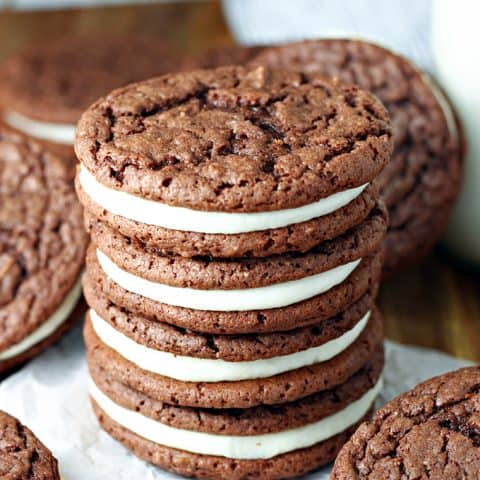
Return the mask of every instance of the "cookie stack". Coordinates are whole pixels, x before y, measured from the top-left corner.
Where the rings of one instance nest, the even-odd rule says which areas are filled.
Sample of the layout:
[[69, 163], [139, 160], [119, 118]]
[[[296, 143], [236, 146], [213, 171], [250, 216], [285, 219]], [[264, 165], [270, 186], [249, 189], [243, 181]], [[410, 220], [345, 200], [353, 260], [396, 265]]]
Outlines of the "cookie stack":
[[330, 462], [358, 423], [368, 415], [381, 384], [383, 330], [374, 302], [382, 263], [382, 245], [387, 226], [386, 210], [378, 201], [377, 177], [391, 156], [391, 126], [385, 108], [368, 92], [318, 76], [257, 67], [226, 67], [160, 77], [120, 89], [94, 104], [81, 118], [74, 147], [81, 163], [77, 176], [77, 188], [93, 243], [88, 253], [84, 289], [90, 308], [85, 327], [93, 408], [103, 428], [140, 457], [169, 470], [198, 478], [291, 478]]

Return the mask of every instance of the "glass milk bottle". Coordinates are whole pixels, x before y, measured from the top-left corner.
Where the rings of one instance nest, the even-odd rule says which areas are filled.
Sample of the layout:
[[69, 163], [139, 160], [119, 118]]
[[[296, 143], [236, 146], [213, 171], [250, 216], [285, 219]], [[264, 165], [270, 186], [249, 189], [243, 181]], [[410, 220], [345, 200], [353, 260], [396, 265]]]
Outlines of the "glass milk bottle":
[[445, 237], [445, 243], [454, 254], [471, 263], [480, 266], [480, 49], [479, 45], [480, 15], [480, 2], [476, 0], [434, 0], [432, 22], [432, 45], [437, 79], [451, 99], [463, 125], [467, 151], [464, 166], [464, 177], [462, 189]]

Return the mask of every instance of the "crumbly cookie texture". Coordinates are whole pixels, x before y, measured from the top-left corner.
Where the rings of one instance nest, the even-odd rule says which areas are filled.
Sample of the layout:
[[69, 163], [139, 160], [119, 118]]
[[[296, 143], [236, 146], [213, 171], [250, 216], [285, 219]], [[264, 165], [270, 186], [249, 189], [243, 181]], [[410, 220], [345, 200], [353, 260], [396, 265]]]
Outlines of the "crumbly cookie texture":
[[159, 255], [176, 255], [190, 258], [200, 256], [210, 256], [216, 258], [238, 258], [242, 257], [259, 258], [291, 252], [306, 252], [324, 241], [333, 239], [365, 220], [378, 201], [378, 182], [371, 183], [359, 196], [343, 207], [329, 214], [308, 221], [273, 229], [234, 234], [209, 234], [169, 229], [138, 222], [109, 212], [89, 198], [84, 192], [77, 177], [76, 182], [77, 192], [85, 210], [86, 223], [91, 231], [100, 234], [101, 229], [110, 228], [129, 238], [148, 244], [156, 249]]
[[353, 327], [365, 316], [372, 306], [373, 296], [371, 292], [366, 293], [361, 299], [337, 315], [312, 325], [284, 332], [234, 335], [205, 334], [152, 320], [119, 307], [109, 300], [94, 283], [84, 282], [84, 294], [88, 302], [98, 315], [116, 329], [136, 342], [153, 349], [170, 352], [176, 355], [189, 356], [198, 358], [217, 359], [234, 362], [255, 360], [290, 354], [321, 345], [342, 335]]
[[356, 84], [374, 93], [384, 104], [391, 116], [394, 142], [394, 152], [391, 160], [380, 175], [382, 193], [390, 213], [390, 229], [386, 239], [387, 251], [384, 273], [388, 276], [397, 270], [415, 261], [428, 252], [443, 232], [459, 188], [461, 175], [461, 145], [454, 118], [452, 125], [446, 116], [429, 79], [407, 60], [379, 46], [358, 40], [326, 39], [324, 40], [306, 41], [263, 50], [251, 62], [255, 64], [269, 65], [274, 68], [289, 68], [306, 72], [316, 72]]
[[383, 338], [382, 320], [379, 314], [375, 312], [365, 330], [350, 347], [328, 361], [286, 372], [273, 377], [229, 382], [184, 382], [143, 370], [120, 355], [101, 341], [94, 331], [90, 322], [86, 322], [84, 333], [88, 354], [89, 367], [92, 375], [107, 376], [133, 388], [159, 401], [175, 405], [203, 408], [248, 408], [263, 404], [272, 405], [294, 401], [326, 389], [330, 389], [348, 380], [372, 355], [377, 349], [382, 348]]
[[244, 409], [202, 409], [172, 405], [155, 399], [112, 378], [99, 370], [94, 371], [94, 382], [104, 393], [116, 403], [130, 410], [139, 412], [146, 416], [171, 427], [222, 435], [233, 435], [246, 436], [280, 432], [317, 422], [344, 409], [353, 402], [359, 399], [375, 386], [383, 368], [383, 349], [378, 349], [367, 361], [365, 365], [356, 372], [345, 382], [331, 389], [322, 391], [297, 401], [276, 405], [265, 405]]
[[206, 311], [174, 306], [152, 300], [147, 297], [127, 291], [105, 275], [97, 259], [96, 250], [90, 246], [87, 256], [87, 270], [84, 276], [84, 283], [94, 283], [112, 303], [131, 312], [149, 319], [200, 332], [226, 334], [272, 332], [289, 330], [303, 326], [316, 324], [337, 314], [369, 292], [376, 292], [382, 265], [383, 253], [379, 252], [363, 259], [346, 280], [324, 293], [303, 301], [281, 308], [240, 312]]
[[367, 480], [382, 479], [386, 480], [441, 479], [477, 479], [480, 466], [479, 420], [480, 410], [480, 367], [470, 367], [436, 377], [423, 383], [394, 399], [377, 412], [371, 422], [362, 424], [342, 450], [335, 463], [332, 475], [333, 480]]
[[206, 290], [217, 289], [240, 289], [261, 287], [296, 280], [330, 270], [334, 268], [371, 255], [380, 249], [387, 229], [387, 213], [383, 206], [378, 206], [361, 224], [332, 240], [321, 243], [305, 254], [289, 254], [251, 259], [215, 259], [208, 257], [184, 258], [176, 256], [160, 256], [155, 247], [132, 240], [97, 222], [93, 224], [90, 230], [94, 244], [116, 264], [124, 270], [143, 278], [166, 285]]
[[[259, 479], [264, 480], [284, 480], [298, 477], [333, 461], [338, 451], [355, 429], [355, 426], [329, 439], [308, 448], [297, 450], [265, 460], [238, 460], [214, 456], [200, 455], [163, 446], [144, 439], [115, 422], [92, 400], [94, 411], [100, 423], [106, 432], [124, 445], [136, 455], [144, 460], [184, 476], [202, 479], [229, 480]], [[371, 411], [364, 418], [370, 418]]]
[[[54, 313], [77, 282], [83, 265], [88, 238], [84, 232], [82, 209], [76, 197], [72, 182], [71, 173], [62, 161], [44, 149], [36, 142], [1, 125], [0, 126], [0, 351], [18, 343], [38, 328]], [[0, 371], [5, 366], [0, 361]]]
[[109, 187], [168, 204], [206, 211], [245, 212], [269, 211], [296, 207], [311, 203], [337, 192], [362, 185], [375, 179], [388, 160], [392, 147], [389, 117], [380, 102], [367, 92], [320, 76], [268, 69], [263, 67], [223, 67], [216, 69], [169, 75], [125, 87], [96, 102], [82, 117], [78, 125], [75, 146], [77, 156], [98, 181]]
[[57, 461], [52, 454], [36, 437], [28, 428], [21, 424], [18, 420], [4, 412], [0, 411], [0, 479], [5, 480], [60, 480], [60, 476], [58, 470]]

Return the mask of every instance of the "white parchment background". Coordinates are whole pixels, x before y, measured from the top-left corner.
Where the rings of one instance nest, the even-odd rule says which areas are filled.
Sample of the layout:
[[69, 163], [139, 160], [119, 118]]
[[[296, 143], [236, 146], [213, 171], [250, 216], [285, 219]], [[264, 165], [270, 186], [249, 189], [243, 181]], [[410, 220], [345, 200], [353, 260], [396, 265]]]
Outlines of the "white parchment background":
[[[52, 451], [59, 460], [63, 480], [172, 480], [180, 477], [162, 471], [139, 460], [99, 429], [89, 405], [87, 393], [87, 372], [84, 349], [79, 326], [59, 344], [46, 352], [0, 385], [0, 408], [14, 415], [31, 428]], [[387, 357], [385, 373], [385, 384], [379, 404], [408, 389], [425, 379], [440, 373], [458, 368], [469, 363], [438, 352], [387, 342]], [[325, 469], [306, 478], [323, 480], [328, 478], [328, 471]]]

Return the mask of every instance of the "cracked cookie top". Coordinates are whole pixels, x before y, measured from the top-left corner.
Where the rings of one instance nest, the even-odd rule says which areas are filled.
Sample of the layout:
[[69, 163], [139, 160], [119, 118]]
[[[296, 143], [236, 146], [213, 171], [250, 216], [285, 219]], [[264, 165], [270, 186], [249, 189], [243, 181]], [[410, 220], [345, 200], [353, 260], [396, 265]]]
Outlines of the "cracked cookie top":
[[51, 453], [36, 437], [31, 431], [14, 418], [0, 410], [0, 477], [4, 480], [59, 480], [60, 478], [56, 460]]
[[303, 206], [335, 193], [370, 182], [380, 173], [391, 153], [391, 129], [388, 115], [380, 102], [368, 93], [356, 87], [329, 80], [317, 74], [304, 74], [259, 67], [224, 67], [216, 69], [168, 75], [119, 89], [94, 104], [82, 117], [79, 123], [75, 145], [77, 155], [85, 167], [105, 186], [171, 205], [206, 211], [247, 212], [269, 211]]
[[372, 421], [362, 424], [342, 450], [337, 458], [332, 474], [332, 480], [395, 479], [409, 480], [418, 479], [477, 479], [480, 468], [480, 367], [470, 367], [436, 377], [395, 398], [376, 413]]
[[56, 310], [75, 284], [81, 271], [88, 238], [83, 231], [83, 219], [81, 206], [76, 198], [70, 171], [61, 160], [31, 139], [0, 125], [0, 351], [18, 343], [45, 322]]
[[262, 50], [251, 62], [272, 67], [311, 72], [339, 78], [343, 82], [353, 83], [375, 94], [384, 104], [391, 116], [394, 147], [392, 158], [379, 177], [382, 195], [390, 212], [390, 227], [386, 242], [387, 250], [385, 272], [389, 274], [404, 267], [429, 251], [442, 234], [459, 189], [461, 177], [461, 140], [452, 109], [447, 99], [431, 79], [408, 60], [386, 49], [369, 42], [337, 38], [303, 41]]

